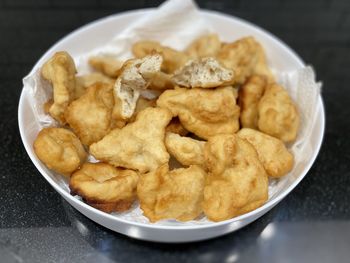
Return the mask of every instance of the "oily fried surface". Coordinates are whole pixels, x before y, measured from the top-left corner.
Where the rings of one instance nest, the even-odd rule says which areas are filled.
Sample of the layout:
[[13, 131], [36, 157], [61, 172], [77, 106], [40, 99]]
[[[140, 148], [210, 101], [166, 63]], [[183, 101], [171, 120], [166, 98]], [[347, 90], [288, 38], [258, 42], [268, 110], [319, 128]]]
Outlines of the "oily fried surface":
[[179, 117], [174, 117], [170, 122], [166, 128], [166, 132], [169, 132], [181, 135], [182, 136], [184, 136], [188, 134], [188, 132], [183, 126], [178, 118]]
[[195, 40], [186, 48], [185, 53], [191, 57], [193, 58], [204, 57], [216, 57], [221, 47], [221, 43], [219, 38], [217, 34], [207, 34], [209, 35], [204, 35], [200, 37]]
[[184, 53], [173, 49], [169, 47], [163, 46], [159, 43], [154, 41], [149, 41], [139, 41], [135, 43], [132, 47], [132, 52], [136, 58], [142, 58], [148, 55], [153, 53], [151, 52], [156, 52], [161, 54], [163, 58], [162, 71], [166, 73], [173, 73], [177, 69], [183, 66], [188, 60], [188, 56]]
[[177, 159], [181, 164], [185, 166], [194, 165], [204, 165], [204, 156], [203, 154], [205, 142], [193, 139], [188, 137], [184, 137], [174, 133], [167, 132], [165, 138], [165, 144], [167, 149], [169, 153]]
[[187, 168], [182, 168], [169, 171], [169, 166], [166, 164], [157, 169], [142, 176], [139, 181], [137, 188], [137, 193], [140, 203], [141, 208], [148, 219], [153, 222], [163, 219], [176, 219], [182, 221], [192, 220], [199, 216], [202, 211], [201, 204], [203, 197], [203, 190], [205, 181], [206, 173], [200, 166], [194, 165]]
[[233, 134], [231, 135], [226, 134], [224, 135], [219, 135], [209, 138], [204, 148], [204, 154], [208, 172], [208, 175], [204, 192], [203, 210], [207, 217], [213, 221], [219, 221], [226, 220], [253, 210], [264, 204], [268, 198], [268, 182], [267, 175], [263, 167], [253, 146], [246, 141]]
[[116, 78], [119, 76], [121, 67], [122, 67], [123, 63], [112, 57], [104, 56], [94, 56], [89, 58], [89, 64], [96, 70], [111, 78]]
[[132, 122], [135, 121], [137, 114], [145, 109], [149, 107], [156, 107], [156, 99], [147, 99], [143, 97], [139, 97], [138, 101], [137, 102], [135, 110], [133, 115], [128, 122]]
[[163, 59], [159, 54], [152, 54], [141, 59], [132, 59], [125, 62], [121, 70], [120, 75], [116, 81], [114, 88], [115, 104], [115, 108], [113, 111], [113, 116], [118, 119], [122, 118], [122, 119], [126, 120], [130, 118], [133, 114], [135, 110], [138, 99], [140, 95], [140, 90], [146, 89], [149, 85], [149, 82], [146, 77], [156, 72], [159, 72]]
[[149, 82], [149, 89], [158, 90], [163, 90], [170, 89], [174, 88], [174, 84], [172, 80], [172, 75], [159, 71], [160, 72], [154, 72], [148, 75], [149, 76], [145, 75], [145, 76]]
[[48, 168], [65, 175], [69, 175], [73, 172], [80, 167], [80, 166], [86, 159], [87, 155], [81, 143], [74, 133], [66, 129], [62, 128], [43, 128], [39, 133], [37, 137], [34, 142], [34, 150], [37, 156]]
[[254, 146], [258, 154], [259, 158], [263, 165], [266, 171], [269, 176], [277, 178], [283, 176], [289, 172], [293, 167], [294, 159], [293, 155], [289, 152], [282, 141], [274, 137], [265, 134], [256, 130], [251, 129], [247, 128], [242, 128], [237, 134], [240, 138], [245, 139]]
[[168, 90], [162, 93], [162, 94], [157, 101], [157, 106], [168, 109], [172, 112], [173, 116], [179, 116], [180, 121], [187, 130], [202, 138], [206, 139], [217, 134], [229, 133], [233, 133], [237, 131], [239, 127], [239, 108], [236, 104], [234, 93], [234, 89], [231, 87], [222, 87], [224, 88], [208, 89], [193, 89], [177, 88], [173, 90]]
[[285, 89], [277, 84], [270, 84], [267, 88], [264, 94], [259, 103], [258, 108], [258, 112], [259, 116], [258, 125], [259, 130], [267, 134], [275, 137], [287, 143], [292, 142], [296, 139], [299, 126], [299, 114], [296, 107], [294, 103]]
[[48, 80], [52, 84], [53, 88], [53, 102], [50, 107], [49, 110], [50, 115], [56, 120], [63, 124], [65, 123], [64, 112], [70, 102], [73, 100], [75, 91], [75, 76], [76, 70], [74, 62], [71, 56], [66, 52], [62, 51], [56, 53], [42, 66], [41, 73], [44, 79]]
[[79, 170], [72, 174], [69, 185], [72, 194], [77, 194], [83, 198], [87, 203], [96, 208], [109, 213], [114, 211], [121, 212], [129, 209], [136, 198], [136, 189], [138, 181], [138, 175], [135, 171], [116, 168], [108, 164], [102, 163], [85, 163]]
[[172, 117], [170, 112], [165, 109], [149, 107], [139, 113], [136, 118], [135, 122], [131, 123], [120, 129], [114, 129], [100, 141], [91, 145], [90, 148], [90, 153], [97, 159], [112, 164], [112, 165], [137, 170], [143, 173], [150, 171], [169, 161], [169, 155], [166, 150], [164, 143], [165, 129]]
[[235, 71], [235, 82], [239, 84], [243, 84], [249, 76], [255, 74], [259, 75], [266, 76], [269, 82], [273, 82], [274, 78], [267, 65], [265, 53], [261, 45], [252, 37], [246, 37], [229, 44], [224, 44], [220, 50], [217, 57], [222, 64]]
[[49, 114], [49, 111], [53, 103], [53, 101], [54, 100], [50, 99], [45, 103], [44, 102], [43, 109], [45, 113], [45, 114]]
[[231, 69], [227, 69], [221, 65], [216, 59], [210, 57], [208, 58], [200, 58], [193, 60], [188, 61], [185, 66], [178, 70], [174, 72], [173, 80], [177, 85], [192, 88], [198, 87], [205, 88], [211, 88], [231, 84], [234, 78], [234, 74]]
[[104, 75], [98, 72], [94, 72], [92, 73], [86, 74], [84, 75], [76, 76], [76, 85], [74, 95], [74, 99], [77, 99], [81, 97], [85, 92], [87, 88], [99, 82], [113, 85], [115, 81], [115, 80]]
[[112, 111], [114, 105], [113, 86], [109, 84], [105, 84], [98, 82], [88, 88], [84, 95], [83, 95], [78, 99], [72, 102], [68, 107], [65, 113], [65, 117], [67, 122], [80, 139], [84, 145], [89, 145], [100, 140], [110, 131], [112, 123], [111, 119]]
[[252, 75], [247, 81], [239, 90], [239, 104], [241, 112], [240, 117], [240, 122], [242, 127], [257, 129], [258, 123], [258, 104], [265, 91], [266, 82], [265, 78], [257, 75]]

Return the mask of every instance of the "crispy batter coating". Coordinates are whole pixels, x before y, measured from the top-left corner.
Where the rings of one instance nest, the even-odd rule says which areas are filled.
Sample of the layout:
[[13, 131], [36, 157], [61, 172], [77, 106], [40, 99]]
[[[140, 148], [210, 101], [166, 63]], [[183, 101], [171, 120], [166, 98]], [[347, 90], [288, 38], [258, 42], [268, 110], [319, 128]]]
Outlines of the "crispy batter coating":
[[43, 108], [45, 113], [48, 114], [49, 114], [50, 107], [52, 106], [53, 102], [52, 98], [51, 100], [50, 98], [45, 104], [44, 102]]
[[123, 63], [112, 57], [106, 56], [94, 56], [89, 58], [89, 64], [96, 70], [111, 78], [116, 78], [119, 76], [121, 67], [122, 67]]
[[85, 163], [81, 168], [72, 174], [69, 185], [72, 195], [76, 194], [80, 196], [90, 205], [105, 212], [110, 213], [115, 211], [120, 212], [128, 210], [136, 198], [136, 190], [139, 176], [135, 171], [116, 168], [108, 164], [102, 163]]
[[239, 84], [243, 84], [249, 76], [254, 74], [266, 76], [269, 82], [273, 82], [274, 78], [268, 67], [266, 60], [265, 53], [261, 45], [252, 37], [246, 37], [229, 44], [224, 44], [218, 54], [217, 58], [228, 68], [234, 70], [235, 74], [235, 82]]
[[155, 41], [140, 41], [135, 43], [132, 47], [132, 52], [136, 58], [142, 58], [154, 52], [160, 53], [163, 57], [164, 60], [162, 66], [162, 71], [166, 73], [172, 73], [177, 69], [183, 66], [188, 60], [188, 56], [184, 53], [173, 49], [169, 47], [163, 46], [159, 43]]
[[204, 165], [204, 155], [203, 153], [204, 149], [205, 141], [201, 141], [197, 140], [187, 137], [183, 137], [177, 134], [173, 133], [167, 132], [165, 138], [165, 144], [167, 149], [170, 154], [176, 158], [178, 162], [185, 166], [196, 165]]
[[259, 158], [263, 165], [266, 171], [269, 176], [278, 178], [283, 176], [293, 169], [294, 158], [293, 155], [289, 152], [282, 141], [276, 138], [255, 130], [247, 128], [242, 128], [237, 134], [240, 138], [245, 139], [254, 146], [258, 154]]
[[208, 34], [200, 37], [195, 40], [186, 48], [185, 53], [189, 56], [193, 58], [204, 57], [216, 57], [216, 56], [220, 50], [221, 46], [221, 43], [218, 35], [216, 34]]
[[149, 89], [158, 90], [174, 89], [174, 84], [172, 80], [172, 75], [168, 74], [165, 73], [160, 71], [161, 72], [155, 72], [151, 74], [144, 76], [148, 79], [149, 83]]
[[91, 145], [90, 148], [90, 153], [97, 159], [112, 164], [112, 165], [137, 170], [143, 173], [153, 170], [165, 163], [169, 162], [169, 155], [166, 150], [164, 143], [165, 129], [172, 117], [170, 112], [165, 109], [149, 107], [139, 113], [136, 118], [135, 122], [131, 123], [120, 129], [114, 129], [100, 141]]
[[128, 121], [128, 122], [132, 122], [135, 121], [137, 114], [145, 109], [149, 107], [156, 107], [156, 99], [147, 99], [143, 97], [139, 97], [138, 101], [137, 102], [135, 110], [133, 115]]
[[203, 190], [205, 181], [206, 173], [200, 166], [194, 165], [187, 168], [182, 168], [169, 171], [169, 166], [166, 164], [156, 170], [142, 176], [139, 181], [137, 188], [137, 193], [140, 203], [141, 208], [148, 219], [153, 222], [163, 219], [176, 219], [182, 221], [192, 220], [199, 216], [202, 212], [201, 203], [203, 199]]
[[224, 86], [233, 83], [234, 77], [233, 71], [222, 66], [216, 59], [210, 57], [208, 58], [199, 58], [195, 60], [191, 60], [186, 63], [185, 66], [178, 70], [174, 72], [173, 80], [177, 85], [192, 88], [198, 87], [205, 88], [211, 88], [215, 87]]
[[80, 167], [80, 166], [86, 159], [87, 155], [81, 143], [74, 133], [66, 129], [62, 128], [55, 128], [51, 127], [49, 128], [45, 128], [40, 131], [37, 137], [34, 142], [34, 150], [38, 158], [50, 169], [68, 176], [73, 172]]
[[202, 138], [206, 139], [217, 134], [227, 133], [231, 134], [237, 131], [239, 127], [239, 108], [236, 104], [236, 101], [234, 95], [234, 91], [232, 87], [222, 87], [224, 88], [208, 89], [193, 89], [177, 88], [173, 90], [168, 90], [162, 93], [162, 94], [157, 101], [157, 106], [168, 109], [172, 112], [173, 116], [179, 116], [180, 121], [187, 130]]
[[166, 128], [166, 132], [169, 132], [181, 135], [182, 136], [184, 136], [188, 134], [188, 132], [183, 126], [178, 118], [179, 117], [174, 117], [170, 122]]
[[104, 75], [98, 72], [94, 72], [92, 73], [91, 73], [79, 76], [76, 76], [76, 86], [74, 95], [74, 99], [77, 99], [81, 97], [85, 92], [88, 87], [99, 82], [113, 85], [115, 81], [115, 80]]
[[67, 122], [80, 139], [84, 145], [89, 145], [100, 140], [111, 130], [112, 122], [112, 110], [114, 105], [113, 86], [109, 84], [105, 84], [98, 82], [88, 88], [84, 95], [83, 95], [78, 99], [72, 102], [68, 107], [65, 113], [65, 117]]
[[53, 102], [49, 109], [49, 112], [51, 116], [62, 124], [65, 124], [64, 113], [65, 110], [69, 104], [74, 98], [75, 88], [75, 78], [76, 70], [74, 62], [71, 56], [66, 52], [62, 51], [56, 53], [42, 66], [41, 73], [44, 79], [48, 80], [52, 84], [53, 88]]
[[226, 220], [253, 210], [264, 204], [268, 198], [268, 178], [263, 166], [259, 160], [256, 152], [253, 146], [245, 140], [241, 139], [236, 135], [226, 135], [219, 135], [209, 138], [204, 148], [204, 154], [208, 172], [204, 194], [203, 208], [204, 212], [208, 218], [213, 221], [219, 221]]
[[121, 74], [116, 81], [114, 88], [115, 104], [116, 107], [113, 111], [113, 116], [118, 119], [121, 118], [125, 120], [129, 119], [133, 114], [135, 110], [137, 101], [140, 95], [140, 90], [146, 89], [149, 85], [149, 81], [144, 77], [159, 71], [163, 60], [160, 54], [153, 54], [140, 59], [132, 59], [125, 62], [121, 70]]
[[290, 97], [287, 91], [277, 84], [270, 84], [267, 88], [264, 94], [259, 103], [258, 108], [258, 112], [259, 116], [258, 125], [259, 130], [267, 134], [275, 137], [287, 143], [292, 142], [296, 139], [299, 127], [299, 114], [297, 110], [296, 106]]
[[264, 77], [257, 75], [252, 75], [247, 81], [239, 90], [239, 105], [241, 110], [240, 119], [241, 126], [244, 127], [256, 129], [258, 128], [258, 105], [260, 100], [264, 93], [266, 85], [266, 81]]

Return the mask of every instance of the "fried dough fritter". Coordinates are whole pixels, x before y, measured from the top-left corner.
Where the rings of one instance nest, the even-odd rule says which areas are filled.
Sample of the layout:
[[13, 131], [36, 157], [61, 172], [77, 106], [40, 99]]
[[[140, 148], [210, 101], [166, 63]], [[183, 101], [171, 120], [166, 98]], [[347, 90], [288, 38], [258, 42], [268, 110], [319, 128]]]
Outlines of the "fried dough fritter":
[[199, 216], [202, 212], [201, 203], [203, 199], [203, 192], [206, 174], [204, 170], [200, 166], [194, 165], [187, 168], [181, 168], [170, 171], [168, 165], [164, 164], [159, 168], [140, 177], [140, 178], [137, 188], [137, 193], [140, 203], [141, 209], [143, 210], [144, 214], [152, 223], [162, 219], [176, 219], [182, 221], [192, 220]]
[[116, 107], [113, 111], [113, 116], [118, 119], [120, 117], [125, 120], [129, 119], [133, 114], [135, 110], [137, 101], [140, 95], [140, 90], [146, 89], [149, 85], [149, 81], [145, 77], [156, 72], [159, 72], [163, 59], [161, 55], [157, 54], [152, 54], [141, 59], [131, 59], [125, 62], [121, 70], [121, 74], [116, 81], [114, 88], [115, 103]]
[[150, 41], [144, 40], [146, 41], [139, 41], [135, 43], [132, 47], [132, 52], [136, 58], [142, 58], [155, 52], [160, 53], [163, 58], [162, 71], [166, 73], [173, 73], [177, 69], [182, 67], [188, 60], [188, 56], [184, 53], [173, 49], [169, 47], [163, 46], [158, 42], [154, 41]]
[[48, 100], [45, 104], [44, 102], [43, 109], [45, 113], [45, 114], [49, 114], [50, 107], [52, 106], [53, 102], [53, 100], [52, 99]]
[[111, 130], [112, 120], [112, 112], [114, 105], [113, 86], [109, 84], [105, 84], [98, 82], [88, 88], [84, 95], [83, 95], [78, 99], [72, 102], [65, 111], [65, 118], [67, 122], [80, 139], [84, 145], [89, 145], [100, 140]]
[[160, 72], [155, 72], [148, 75], [148, 77], [146, 73], [145, 77], [149, 82], [149, 89], [158, 90], [174, 89], [174, 84], [172, 80], [172, 75], [159, 71]]
[[169, 155], [164, 144], [165, 129], [172, 117], [170, 112], [165, 109], [149, 107], [139, 113], [136, 118], [135, 122], [127, 124], [123, 129], [114, 129], [101, 140], [95, 143], [90, 146], [90, 153], [97, 159], [111, 164], [117, 167], [119, 166], [125, 168], [137, 170], [143, 173], [153, 170], [165, 163], [169, 162]]
[[38, 158], [50, 169], [68, 176], [73, 172], [80, 167], [80, 166], [85, 160], [87, 156], [83, 146], [79, 140], [74, 133], [66, 129], [62, 128], [57, 128], [51, 127], [49, 128], [43, 128], [39, 133], [33, 144], [34, 150]]
[[77, 99], [81, 97], [85, 92], [87, 88], [99, 82], [113, 85], [115, 81], [115, 79], [110, 78], [98, 72], [94, 72], [92, 73], [91, 73], [79, 76], [76, 76], [76, 86], [74, 95], [74, 99]]
[[192, 58], [205, 57], [216, 57], [216, 56], [220, 50], [221, 46], [221, 43], [218, 35], [216, 34], [208, 34], [200, 37], [196, 39], [186, 48], [185, 53]]
[[162, 93], [157, 102], [157, 106], [168, 109], [172, 112], [173, 116], [178, 116], [183, 126], [189, 131], [204, 139], [207, 139], [214, 135], [227, 133], [232, 134], [239, 129], [239, 108], [236, 104], [234, 93], [234, 89], [231, 87], [222, 87], [224, 88], [208, 89], [193, 89], [177, 88], [173, 90], [168, 90]]
[[296, 139], [299, 127], [300, 119], [296, 106], [290, 97], [287, 91], [282, 87], [275, 83], [268, 86], [264, 94], [259, 103], [258, 108], [258, 112], [259, 116], [258, 125], [259, 130], [267, 134], [277, 138], [281, 140], [286, 143], [292, 142]]
[[106, 56], [92, 56], [94, 57], [90, 57], [88, 63], [96, 70], [111, 78], [116, 78], [119, 76], [121, 67], [122, 67], [123, 63], [112, 57]]
[[41, 70], [41, 74], [43, 78], [47, 80], [52, 84], [53, 90], [53, 103], [50, 105], [49, 112], [51, 116], [62, 124], [65, 124], [64, 112], [70, 102], [74, 99], [75, 93], [75, 79], [76, 69], [74, 61], [70, 55], [64, 51], [55, 53], [42, 67]]
[[216, 221], [226, 220], [253, 210], [264, 204], [268, 198], [268, 177], [263, 167], [253, 146], [245, 140], [241, 139], [236, 135], [223, 134], [209, 138], [204, 148], [204, 153], [208, 174], [204, 191], [203, 210], [209, 220]]
[[136, 191], [139, 175], [134, 171], [121, 169], [105, 163], [85, 163], [80, 169], [73, 173], [70, 179], [69, 186], [71, 190], [71, 194], [77, 194], [83, 198], [88, 204], [98, 209], [108, 213], [115, 212], [122, 212], [128, 210], [136, 199]]
[[259, 158], [263, 165], [266, 171], [269, 176], [277, 178], [281, 177], [285, 175], [292, 170], [294, 162], [294, 157], [287, 149], [282, 141], [276, 138], [255, 130], [247, 128], [243, 128], [236, 134], [241, 138], [246, 140], [253, 145], [258, 154]]
[[247, 128], [258, 129], [258, 105], [260, 100], [264, 93], [266, 85], [267, 84], [265, 78], [257, 75], [252, 75], [247, 81], [239, 90], [239, 105], [241, 110], [240, 119], [241, 126]]
[[140, 96], [137, 102], [135, 110], [133, 115], [128, 121], [128, 122], [132, 122], [135, 121], [137, 114], [145, 109], [149, 107], [156, 107], [156, 99], [147, 99], [143, 97]]
[[189, 133], [188, 132], [183, 126], [178, 118], [179, 117], [174, 117], [170, 122], [166, 128], [166, 132], [169, 132], [181, 135], [181, 136], [185, 136]]
[[201, 88], [210, 88], [229, 85], [233, 83], [234, 73], [231, 69], [227, 69], [221, 65], [216, 59], [210, 57], [208, 58], [201, 58], [194, 60], [189, 61], [181, 68], [174, 73], [173, 80], [177, 85], [192, 88], [200, 87]]
[[204, 162], [204, 157], [203, 153], [204, 149], [205, 141], [201, 141], [197, 140], [187, 137], [183, 137], [177, 134], [173, 133], [167, 132], [165, 138], [165, 144], [168, 151], [178, 162], [185, 166], [196, 165], [203, 165], [205, 161]]
[[252, 37], [246, 37], [238, 40], [232, 43], [224, 44], [220, 50], [217, 57], [221, 63], [228, 68], [232, 69], [235, 73], [235, 83], [239, 84], [243, 84], [249, 76], [255, 74], [259, 75], [266, 76], [269, 82], [274, 82], [274, 77], [271, 72], [267, 65], [265, 53], [263, 47]]

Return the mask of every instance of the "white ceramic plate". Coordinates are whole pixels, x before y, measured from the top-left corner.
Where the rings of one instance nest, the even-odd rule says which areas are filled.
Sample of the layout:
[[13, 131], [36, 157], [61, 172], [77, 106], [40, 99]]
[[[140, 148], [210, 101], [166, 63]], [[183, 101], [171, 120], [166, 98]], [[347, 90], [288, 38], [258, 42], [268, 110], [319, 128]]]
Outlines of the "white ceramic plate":
[[[324, 109], [321, 96], [318, 101], [316, 124], [313, 129], [313, 135], [310, 141], [313, 151], [306, 162], [297, 163], [293, 171], [293, 180], [285, 180], [282, 190], [273, 195], [265, 205], [251, 212], [235, 218], [221, 222], [203, 225], [192, 225], [176, 226], [138, 223], [121, 219], [115, 216], [100, 211], [71, 196], [65, 180], [60, 176], [47, 169], [37, 158], [33, 150], [33, 142], [40, 128], [30, 105], [29, 94], [24, 88], [20, 98], [18, 114], [20, 133], [26, 150], [33, 163], [44, 177], [65, 200], [82, 213], [94, 221], [117, 232], [139, 239], [164, 242], [184, 242], [202, 240], [219, 236], [239, 229], [262, 216], [284, 198], [304, 177], [313, 163], [319, 151], [322, 141], [324, 130]], [[202, 11], [203, 16], [210, 21], [214, 29], [224, 41], [230, 41], [248, 35], [254, 35], [265, 47], [269, 63], [275, 70], [286, 71], [294, 70], [304, 66], [303, 61], [284, 43], [269, 33], [254, 25], [234, 17], [211, 11]], [[33, 68], [32, 72], [42, 65], [54, 52], [61, 50], [67, 50], [73, 57], [78, 56], [104, 44], [115, 34], [123, 29], [142, 15], [152, 11], [152, 9], [136, 10], [111, 16], [98, 20], [80, 28], [62, 39], [46, 52]]]

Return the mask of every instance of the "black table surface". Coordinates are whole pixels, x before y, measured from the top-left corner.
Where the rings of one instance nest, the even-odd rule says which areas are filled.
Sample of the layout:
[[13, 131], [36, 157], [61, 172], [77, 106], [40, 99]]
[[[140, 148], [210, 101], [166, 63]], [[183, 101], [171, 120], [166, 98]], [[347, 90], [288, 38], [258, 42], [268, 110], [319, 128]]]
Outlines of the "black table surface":
[[[0, 262], [194, 262], [349, 262], [350, 254], [350, 142], [349, 138], [350, 124], [350, 0], [323, 0], [317, 1], [293, 0], [271, 0], [199, 1], [199, 7], [219, 11], [246, 19], [270, 31], [288, 44], [309, 64], [313, 65], [317, 73], [317, 79], [324, 82], [322, 93], [326, 110], [326, 125], [325, 138], [319, 156], [306, 177], [280, 204], [255, 222], [236, 232], [212, 240], [186, 244], [163, 244], [138, 241], [111, 231], [93, 222], [75, 210], [59, 196], [34, 167], [25, 151], [20, 138], [17, 121], [17, 106], [22, 87], [21, 80], [45, 51], [58, 40], [73, 30], [91, 21], [112, 14], [132, 9], [157, 6], [161, 1], [141, 0], [126, 1], [72, 0], [47, 0], [43, 1], [25, 0], [0, 0], [0, 155], [3, 159], [0, 163]], [[264, 230], [273, 227], [273, 235], [264, 235]]]

